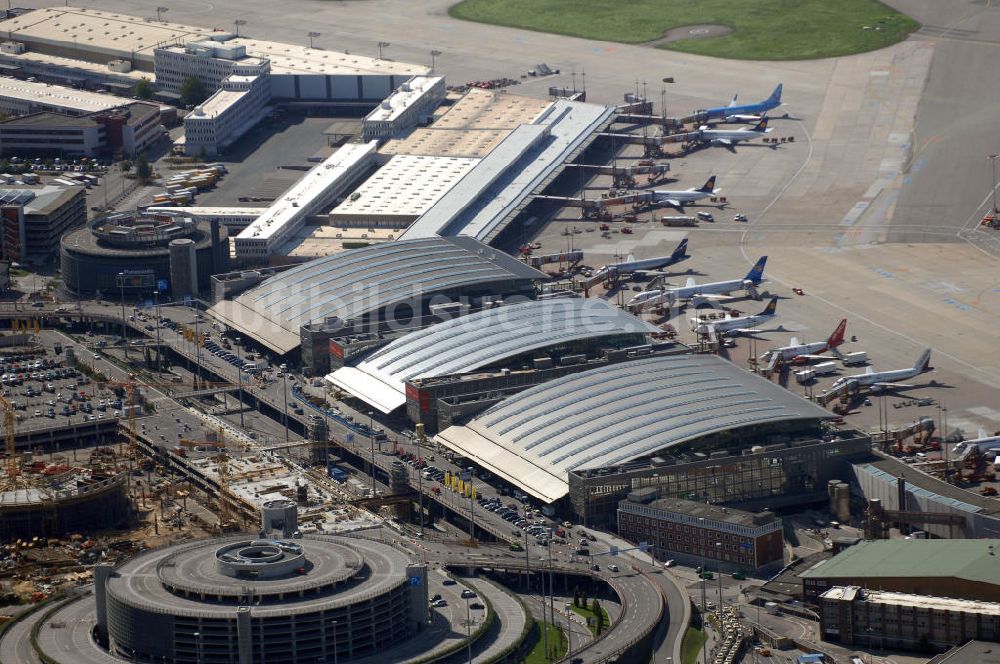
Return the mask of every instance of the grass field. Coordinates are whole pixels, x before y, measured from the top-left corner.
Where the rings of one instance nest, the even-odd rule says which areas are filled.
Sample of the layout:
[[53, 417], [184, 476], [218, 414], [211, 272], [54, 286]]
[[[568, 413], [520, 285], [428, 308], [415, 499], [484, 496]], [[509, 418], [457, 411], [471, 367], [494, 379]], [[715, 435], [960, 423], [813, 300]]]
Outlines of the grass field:
[[[588, 621], [597, 616], [592, 610], [576, 606], [571, 606], [571, 610]], [[603, 623], [605, 632], [610, 624], [610, 618], [606, 609], [601, 605], [601, 611], [603, 615]], [[588, 622], [588, 626], [591, 632], [596, 635], [597, 626]]]
[[707, 638], [704, 631], [689, 627], [683, 637], [681, 650], [682, 664], [697, 664], [698, 656]]
[[548, 635], [548, 641], [549, 649], [553, 652], [554, 656], [550, 658], [545, 658], [545, 642], [540, 632], [538, 638], [538, 642], [532, 650], [522, 661], [522, 664], [543, 664], [560, 659], [567, 653], [568, 648], [568, 644], [562, 631], [551, 624], [538, 621], [536, 623], [539, 628], [546, 628]]
[[636, 44], [657, 41], [669, 29], [691, 25], [723, 25], [733, 29], [729, 35], [700, 39], [686, 39], [657, 45], [663, 48], [732, 59], [789, 60], [840, 56], [882, 48], [902, 40], [920, 26], [917, 22], [875, 0], [633, 0], [617, 3], [604, 0], [464, 0], [450, 8], [451, 16], [462, 19], [593, 39]]

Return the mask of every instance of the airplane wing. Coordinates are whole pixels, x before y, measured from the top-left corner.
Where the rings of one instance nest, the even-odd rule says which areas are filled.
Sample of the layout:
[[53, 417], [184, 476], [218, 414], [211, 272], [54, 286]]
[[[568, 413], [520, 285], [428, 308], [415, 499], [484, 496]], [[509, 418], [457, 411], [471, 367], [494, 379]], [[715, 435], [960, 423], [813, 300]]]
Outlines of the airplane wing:
[[690, 288], [696, 286], [696, 282], [694, 278], [693, 277], [689, 277], [686, 282], [686, 287]]
[[716, 140], [720, 145], [730, 147], [733, 145], [733, 141], [731, 139], [721, 138], [720, 139], [716, 139]]
[[737, 105], [738, 97], [738, 92], [732, 99], [728, 106], [729, 108], [733, 107]]
[[793, 346], [798, 346], [799, 344], [799, 340], [797, 337], [793, 336], [790, 340], [790, 345]]
[[681, 202], [676, 199], [666, 199], [665, 202], [670, 206], [679, 209], [683, 207]]
[[797, 355], [795, 359], [823, 360], [827, 360], [830, 359], [829, 356], [819, 355], [804, 354], [802, 355]]
[[728, 295], [714, 294], [700, 294], [692, 297], [691, 299], [694, 300], [703, 301], [701, 302], [710, 301], [723, 302], [732, 300], [737, 298]]
[[631, 263], [635, 262], [635, 258], [633, 254], [629, 254], [626, 259], [625, 263]]
[[875, 382], [870, 385], [874, 387], [887, 388], [912, 388], [916, 385], [902, 383], [884, 382]]
[[725, 336], [729, 335], [752, 334], [757, 334], [763, 331], [758, 329], [752, 328], [733, 328], [725, 331], [723, 334]]
[[866, 367], [866, 369], [865, 373], [870, 375], [871, 374], [875, 373], [874, 368], [870, 365]]

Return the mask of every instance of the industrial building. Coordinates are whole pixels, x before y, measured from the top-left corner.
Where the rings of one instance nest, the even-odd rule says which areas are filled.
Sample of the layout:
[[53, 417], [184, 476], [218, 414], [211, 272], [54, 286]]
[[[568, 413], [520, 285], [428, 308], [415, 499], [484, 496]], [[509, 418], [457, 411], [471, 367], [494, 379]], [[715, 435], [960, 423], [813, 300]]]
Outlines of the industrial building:
[[755, 571], [782, 567], [784, 560], [783, 522], [769, 511], [755, 513], [678, 498], [657, 498], [656, 488], [631, 492], [628, 498], [618, 505], [618, 535], [635, 542], [647, 542], [654, 555], [662, 559], [678, 559], [691, 564], [705, 564], [709, 560], [716, 569]]
[[938, 655], [930, 660], [927, 664], [1000, 664], [1000, 643], [993, 641], [972, 640], [962, 645], [957, 646], [942, 654]]
[[615, 114], [613, 107], [563, 100], [552, 103], [529, 124], [524, 124], [513, 130], [482, 159], [479, 164], [400, 236], [407, 239], [441, 235], [460, 235], [472, 237], [491, 244], [496, 241], [515, 217], [526, 208], [532, 195], [541, 191], [561, 172], [565, 163], [577, 157], [590, 145], [597, 133], [610, 124]]
[[25, 156], [112, 157], [135, 156], [166, 136], [161, 124], [160, 106], [142, 102], [131, 102], [110, 110], [93, 112], [83, 115], [70, 115], [48, 111], [35, 113], [0, 121], [0, 154], [7, 156]]
[[[508, 365], [521, 361], [529, 363], [536, 357], [560, 357], [580, 354], [594, 348], [617, 348], [645, 344], [659, 329], [601, 300], [564, 298], [507, 304], [456, 317], [401, 336], [353, 365], [343, 366], [326, 377], [331, 384], [384, 413], [389, 413], [406, 403], [407, 381], [438, 376], [470, 373], [486, 367]], [[528, 473], [538, 469], [515, 466], [515, 459], [511, 459], [511, 465], [497, 471], [502, 477], [521, 471]], [[554, 500], [546, 485], [538, 490], [550, 502]], [[446, 431], [442, 436], [444, 444], [454, 447]], [[470, 449], [464, 453], [470, 458], [478, 460]], [[519, 475], [521, 482], [530, 482], [530, 477]]]
[[512, 131], [522, 124], [531, 124], [552, 102], [547, 100], [511, 94], [505, 89], [487, 91], [479, 88], [471, 88], [456, 101], [428, 127], [418, 127], [403, 137], [390, 140], [380, 147], [381, 154], [416, 155], [483, 158]]
[[[79, 90], [106, 91], [125, 97], [133, 96], [136, 84], [143, 78], [150, 79], [151, 75], [147, 72], [132, 70], [130, 64], [122, 60], [96, 62], [26, 50], [22, 42], [1, 42], [0, 47], [0, 69], [6, 75], [23, 80], [33, 78], [44, 83], [69, 87]], [[176, 96], [159, 90], [154, 95], [154, 100], [176, 104]]]
[[131, 103], [127, 99], [107, 94], [103, 94], [61, 86], [2, 77], [0, 81], [0, 112], [10, 115], [25, 115], [41, 112], [52, 112], [70, 115], [85, 115], [113, 109]]
[[270, 206], [261, 212], [258, 218], [238, 234], [234, 241], [236, 257], [264, 261], [314, 215], [326, 214], [336, 200], [346, 194], [374, 165], [376, 141], [362, 144], [345, 144], [322, 163], [307, 172], [301, 179]]
[[351, 660], [386, 649], [418, 633], [428, 622], [427, 566], [411, 563], [406, 555], [386, 544], [361, 538], [310, 535], [289, 539], [275, 539], [238, 535], [177, 545], [141, 553], [116, 568], [104, 564], [95, 568], [96, 637], [113, 655], [135, 661], [201, 664], [260, 661], [292, 664], [317, 661]]
[[[831, 416], [823, 409], [717, 356], [679, 355], [641, 359], [602, 367], [552, 380], [499, 402], [462, 426], [453, 426], [439, 433], [434, 439], [544, 502], [552, 503], [572, 493], [573, 475], [607, 477], [616, 489], [598, 489], [604, 500], [613, 500], [602, 516], [587, 496], [573, 499], [573, 511], [589, 520], [614, 521], [619, 503], [635, 486], [615, 475], [641, 471], [648, 465], [667, 466], [664, 456], [683, 451], [704, 455], [727, 456], [726, 448], [805, 437], [811, 440], [822, 436], [820, 424]], [[695, 497], [711, 502], [732, 502], [751, 497], [742, 495], [736, 476], [719, 495], [696, 492]], [[758, 476], [754, 484], [760, 486], [762, 496], [771, 495], [775, 485], [790, 491], [787, 467], [774, 469], [781, 478]], [[663, 497], [689, 495], [671, 484], [667, 471], [660, 478]]]
[[1000, 577], [997, 573], [997, 557], [1000, 553], [1000, 540], [992, 539], [966, 540], [895, 539], [891, 540], [865, 541], [850, 547], [832, 558], [818, 563], [801, 574], [804, 600], [818, 604], [818, 597], [834, 586], [858, 586], [874, 590], [992, 602], [1000, 602]]
[[303, 343], [303, 363], [318, 373], [321, 366], [329, 366], [328, 341], [332, 336], [354, 330], [377, 332], [384, 327], [413, 324], [412, 318], [426, 315], [432, 301], [452, 302], [463, 298], [475, 302], [485, 298], [498, 298], [532, 292], [536, 281], [544, 278], [543, 274], [509, 256], [469, 239], [428, 238], [424, 240], [395, 242], [361, 248], [314, 260], [284, 271], [230, 301], [218, 301], [211, 310], [212, 315], [230, 327], [252, 336], [279, 354], [289, 353]]
[[[0, 23], [10, 42], [22, 45], [25, 51], [95, 64], [109, 69], [112, 62], [118, 70], [157, 73], [157, 55], [166, 49], [184, 54], [188, 44], [214, 43], [233, 52], [243, 49], [247, 57], [270, 61], [275, 96], [284, 99], [324, 102], [364, 100], [373, 103], [385, 98], [391, 91], [413, 76], [426, 74], [429, 69], [425, 66], [251, 38], [209, 28], [190, 26], [86, 7], [49, 7], [21, 13]], [[181, 57], [166, 62], [160, 69], [166, 74], [164, 89], [172, 89], [178, 76], [198, 75], [201, 65], [194, 60]], [[201, 58], [219, 60], [215, 49], [196, 53]], [[220, 81], [231, 73], [219, 70]]]
[[83, 225], [87, 218], [85, 187], [45, 185], [39, 188], [0, 189], [0, 216], [3, 224], [2, 239], [2, 251], [4, 259], [9, 261], [44, 260], [58, 251], [60, 239], [68, 232]]
[[478, 163], [477, 159], [467, 158], [400, 155], [393, 157], [341, 203], [329, 213], [329, 222], [331, 226], [404, 229], [434, 204]]
[[935, 537], [950, 538], [1000, 538], [1000, 503], [995, 499], [966, 490], [922, 472], [914, 472], [912, 467], [891, 456], [877, 453], [869, 462], [853, 465], [850, 475], [854, 489], [869, 505], [875, 502], [890, 518], [881, 524], [885, 527], [901, 527], [924, 531]]
[[972, 639], [997, 641], [1000, 637], [1000, 603], [993, 601], [978, 601], [868, 589], [856, 586], [837, 586], [826, 591], [819, 597], [820, 613], [820, 632], [823, 640], [873, 649], [888, 650], [942, 651]]
[[[184, 286], [197, 286], [197, 290], [186, 294], [194, 295], [209, 288], [209, 275], [228, 269], [228, 233], [221, 225], [198, 222], [179, 214], [160, 213], [156, 214], [123, 212], [95, 220], [85, 227], [65, 235], [61, 242], [61, 271], [66, 287], [76, 293], [93, 293], [98, 291], [110, 295], [124, 289], [129, 297], [149, 295], [158, 289], [168, 293], [176, 280]], [[179, 239], [190, 239], [194, 244], [174, 247], [174, 264], [181, 272], [171, 272], [171, 243]], [[195, 255], [193, 264], [180, 258], [180, 252], [191, 252]], [[128, 275], [128, 279], [121, 278], [122, 273]]]
[[410, 79], [381, 101], [379, 105], [365, 116], [362, 125], [362, 133], [364, 140], [383, 140], [396, 136], [409, 129], [424, 122], [435, 110], [444, 98], [446, 93], [444, 77], [417, 76]]

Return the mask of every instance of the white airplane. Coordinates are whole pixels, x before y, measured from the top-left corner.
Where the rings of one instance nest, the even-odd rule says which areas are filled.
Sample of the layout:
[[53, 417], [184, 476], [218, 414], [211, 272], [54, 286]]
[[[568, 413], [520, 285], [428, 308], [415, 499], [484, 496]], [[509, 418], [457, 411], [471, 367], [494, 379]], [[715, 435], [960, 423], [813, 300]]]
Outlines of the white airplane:
[[592, 279], [603, 280], [622, 274], [640, 274], [644, 275], [661, 274], [660, 270], [684, 260], [689, 257], [686, 251], [688, 242], [687, 237], [680, 242], [671, 255], [641, 260], [636, 260], [630, 255], [627, 261], [617, 264], [601, 266], [594, 274]]
[[977, 438], [960, 442], [954, 446], [953, 451], [958, 457], [955, 461], [962, 461], [971, 453], [973, 449], [978, 449], [979, 452], [986, 452], [991, 449], [1000, 448], [1000, 435], [989, 436], [985, 430], [980, 429]]
[[776, 307], [778, 298], [774, 296], [763, 311], [758, 314], [713, 320], [696, 317], [690, 318], [690, 326], [692, 331], [701, 334], [724, 336], [740, 334], [749, 334], [759, 332], [754, 326], [776, 316]]
[[715, 189], [716, 176], [712, 175], [701, 187], [684, 190], [655, 190], [651, 192], [653, 202], [664, 203], [675, 208], [682, 208], [686, 204], [690, 204], [712, 196], [722, 190]]
[[899, 382], [915, 377], [929, 370], [930, 348], [924, 350], [920, 357], [912, 368], [888, 371], [876, 372], [869, 366], [864, 374], [857, 374], [838, 378], [831, 386], [831, 390], [837, 389], [853, 381], [856, 386], [868, 386], [874, 391], [880, 391], [885, 389], [915, 387], [913, 385]]
[[825, 341], [801, 344], [797, 338], [793, 337], [788, 346], [769, 349], [761, 356], [761, 360], [766, 361], [777, 355], [784, 362], [794, 362], [817, 359], [827, 359], [818, 353], [833, 351], [844, 342], [844, 334], [846, 327], [847, 319], [842, 319], [830, 337]]
[[761, 138], [774, 129], [767, 127], [768, 119], [764, 116], [753, 127], [734, 130], [728, 130], [710, 129], [704, 126], [697, 131], [699, 141], [728, 147], [732, 147], [739, 142]]
[[689, 278], [685, 286], [640, 292], [627, 303], [627, 307], [641, 310], [646, 308], [663, 304], [673, 305], [676, 301], [689, 300], [694, 306], [707, 301], [721, 301], [732, 299], [728, 294], [737, 291], [742, 290], [751, 295], [755, 295], [757, 286], [763, 281], [763, 274], [767, 256], [763, 256], [756, 263], [746, 276], [740, 279], [706, 283], [698, 286], [693, 278]]

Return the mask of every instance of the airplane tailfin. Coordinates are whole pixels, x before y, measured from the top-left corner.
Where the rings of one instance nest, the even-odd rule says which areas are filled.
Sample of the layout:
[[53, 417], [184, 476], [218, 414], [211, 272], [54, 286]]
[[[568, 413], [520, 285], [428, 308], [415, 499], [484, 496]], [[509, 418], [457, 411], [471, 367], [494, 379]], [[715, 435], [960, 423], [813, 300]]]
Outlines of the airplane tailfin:
[[687, 256], [687, 251], [688, 239], [684, 238], [677, 246], [673, 252], [671, 256], [671, 260], [676, 261]]
[[923, 372], [929, 370], [929, 362], [931, 353], [931, 349], [929, 348], [924, 350], [920, 357], [914, 366], [914, 370], [918, 372]]
[[777, 297], [773, 297], [763, 311], [758, 315], [765, 316], [771, 316], [775, 315], [778, 298]]
[[846, 328], [847, 318], [841, 320], [832, 335], [828, 338], [827, 345], [829, 349], [833, 349], [844, 343], [844, 333]]
[[780, 102], [783, 88], [783, 84], [779, 83], [774, 90], [767, 101]]
[[746, 281], [749, 281], [754, 284], [759, 284], [762, 280], [766, 262], [768, 256], [762, 256], [748, 273], [745, 278]]
[[715, 188], [716, 180], [716, 176], [712, 174], [708, 179], [698, 190], [698, 191], [706, 193], [713, 193]]
[[768, 119], [765, 115], [760, 120], [752, 129], [751, 131], [758, 132], [762, 133], [767, 131]]

